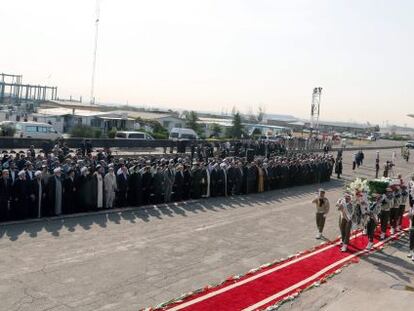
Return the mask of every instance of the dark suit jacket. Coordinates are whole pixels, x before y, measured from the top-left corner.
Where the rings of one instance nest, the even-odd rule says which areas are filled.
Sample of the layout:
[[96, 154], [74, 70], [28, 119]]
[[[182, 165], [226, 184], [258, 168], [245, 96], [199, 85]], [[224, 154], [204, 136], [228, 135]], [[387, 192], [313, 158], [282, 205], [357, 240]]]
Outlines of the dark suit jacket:
[[68, 178], [64, 179], [63, 184], [63, 198], [64, 196], [63, 204], [63, 213], [67, 214], [76, 212], [75, 203], [75, 199], [77, 195], [77, 191], [75, 179], [74, 178], [72, 182], [72, 179], [68, 177]]
[[0, 202], [3, 202], [3, 200], [9, 200], [11, 197], [12, 192], [11, 180], [9, 179], [5, 180], [4, 178], [0, 177]]
[[0, 221], [4, 221], [8, 219], [9, 211], [8, 207], [9, 205], [9, 201], [11, 198], [12, 193], [11, 180], [9, 179], [5, 179], [2, 177], [0, 177]]
[[117, 175], [117, 183], [118, 191], [121, 192], [126, 192], [128, 188], [128, 175], [124, 176], [124, 174], [119, 174], [121, 175]]
[[15, 184], [14, 183], [18, 178], [18, 171], [16, 170], [9, 170], [9, 178], [11, 182], [11, 185]]
[[26, 173], [26, 179], [27, 181], [31, 181], [35, 179], [34, 172], [35, 171], [31, 171], [32, 175], [31, 173], [31, 177], [28, 172], [27, 170]]
[[12, 188], [13, 205], [12, 208], [12, 217], [15, 219], [26, 219], [29, 215], [29, 204], [30, 186], [28, 181], [19, 179], [16, 180]]
[[181, 174], [182, 173], [177, 171], [175, 175], [175, 181], [174, 185], [175, 191], [174, 189], [175, 195], [175, 199], [178, 200], [182, 200], [183, 196], [184, 180], [184, 176]]
[[[45, 209], [48, 216], [52, 216], [55, 215], [55, 200], [56, 182], [56, 178], [53, 174], [48, 180], [47, 186], [46, 188], [46, 192], [47, 208]], [[62, 206], [63, 204], [63, 180], [62, 182]]]

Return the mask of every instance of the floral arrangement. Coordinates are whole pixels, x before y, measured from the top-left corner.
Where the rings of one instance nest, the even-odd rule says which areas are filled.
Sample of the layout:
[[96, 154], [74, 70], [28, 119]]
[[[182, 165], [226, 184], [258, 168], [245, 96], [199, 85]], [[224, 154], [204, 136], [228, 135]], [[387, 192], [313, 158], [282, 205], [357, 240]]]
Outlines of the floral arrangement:
[[366, 201], [372, 201], [373, 197], [373, 194], [385, 194], [387, 188], [391, 187], [391, 188], [395, 185], [400, 185], [400, 179], [395, 179], [382, 177], [382, 178], [370, 180], [361, 178], [357, 178], [346, 187], [346, 191], [350, 193], [354, 198], [358, 196], [362, 198]]
[[348, 185], [347, 190], [353, 194], [360, 193], [368, 193], [370, 190], [368, 183], [369, 184], [368, 180], [360, 178], [358, 178], [356, 179]]
[[373, 193], [384, 194], [385, 194], [386, 190], [393, 182], [394, 181], [390, 178], [386, 178], [384, 177], [380, 179], [375, 179], [368, 182], [368, 184], [371, 196]]

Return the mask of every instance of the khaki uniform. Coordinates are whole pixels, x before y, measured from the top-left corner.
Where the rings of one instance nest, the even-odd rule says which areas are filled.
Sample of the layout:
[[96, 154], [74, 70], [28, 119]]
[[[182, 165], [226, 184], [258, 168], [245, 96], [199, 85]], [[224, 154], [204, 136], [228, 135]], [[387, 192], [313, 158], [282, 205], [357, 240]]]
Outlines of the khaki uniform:
[[387, 228], [390, 218], [390, 211], [392, 207], [393, 209], [394, 203], [394, 199], [393, 195], [392, 195], [385, 196], [385, 197], [381, 207], [380, 219], [381, 225], [381, 231], [384, 235], [386, 232]]
[[317, 197], [312, 201], [316, 206], [316, 224], [319, 232], [322, 233], [324, 228], [326, 217], [329, 211], [330, 205], [329, 201], [327, 198], [323, 198]]
[[341, 234], [341, 239], [344, 245], [348, 245], [349, 243], [351, 230], [352, 228], [352, 217], [354, 213], [354, 210], [355, 206], [351, 203], [353, 202], [346, 202], [346, 200], [342, 199], [338, 201], [337, 205], [338, 209], [340, 212], [339, 222], [339, 226]]

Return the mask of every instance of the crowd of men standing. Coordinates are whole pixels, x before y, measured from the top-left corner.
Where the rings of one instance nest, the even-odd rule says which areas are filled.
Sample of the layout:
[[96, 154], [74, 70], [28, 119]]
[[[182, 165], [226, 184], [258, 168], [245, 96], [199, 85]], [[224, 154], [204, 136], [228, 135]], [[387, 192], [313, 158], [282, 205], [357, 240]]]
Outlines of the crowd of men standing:
[[287, 187], [328, 181], [332, 173], [334, 162], [332, 156], [328, 155], [298, 153], [289, 155], [278, 155], [279, 153], [269, 153], [259, 145], [250, 154], [245, 150], [247, 157], [242, 157], [226, 152], [226, 146], [219, 146], [217, 152], [205, 154], [205, 149], [195, 150], [188, 154], [175, 154], [160, 156], [143, 156], [132, 158], [114, 158], [109, 150], [98, 150], [95, 154], [88, 150], [81, 150], [72, 154], [68, 148], [56, 145], [48, 154], [38, 153], [32, 147], [26, 152], [17, 153], [4, 151], [0, 156], [2, 174], [0, 180], [0, 221], [16, 220], [93, 211], [105, 208], [148, 205], [195, 199], [255, 193]]

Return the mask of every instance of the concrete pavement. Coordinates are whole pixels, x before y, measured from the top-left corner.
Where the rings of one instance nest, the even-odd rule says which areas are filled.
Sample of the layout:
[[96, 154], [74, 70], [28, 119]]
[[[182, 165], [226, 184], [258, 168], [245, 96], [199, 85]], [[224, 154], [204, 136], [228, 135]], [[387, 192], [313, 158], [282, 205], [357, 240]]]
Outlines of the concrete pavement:
[[[0, 310], [132, 310], [160, 303], [207, 284], [220, 282], [229, 275], [240, 274], [269, 261], [287, 256], [319, 244], [315, 238], [314, 207], [309, 203], [320, 185], [313, 185], [259, 194], [229, 198], [220, 198], [145, 209], [139, 208], [119, 213], [92, 215], [0, 226]], [[375, 151], [366, 152], [366, 159], [363, 167], [354, 172], [350, 168], [352, 153], [345, 153], [345, 180], [360, 176], [373, 177]], [[365, 262], [351, 267], [319, 289], [321, 298], [326, 291], [332, 291], [332, 295], [343, 295], [331, 289], [353, 269], [375, 266], [370, 262]], [[333, 205], [342, 192], [344, 180], [333, 180], [323, 185]], [[327, 219], [325, 236], [331, 240], [338, 235], [337, 214], [333, 208]], [[358, 272], [349, 275], [349, 283], [356, 276], [363, 289], [370, 286], [371, 280], [365, 279]], [[412, 171], [412, 164], [398, 160], [396, 169], [406, 175]], [[387, 264], [396, 271], [410, 266], [401, 267], [402, 261]], [[381, 154], [381, 163], [391, 156], [392, 150], [383, 150]], [[284, 306], [302, 311], [302, 305]], [[387, 281], [379, 268], [379, 280]], [[385, 259], [381, 257], [371, 259], [383, 263]], [[298, 302], [306, 299], [305, 293]], [[409, 291], [401, 290], [397, 293], [405, 293]], [[308, 293], [312, 299], [313, 291]]]
[[414, 295], [414, 262], [406, 256], [408, 249], [408, 238], [406, 234], [401, 240], [391, 243], [382, 250], [368, 256], [361, 257], [360, 263], [351, 265], [343, 269], [341, 273], [319, 287], [305, 292], [297, 299], [291, 302], [285, 304], [278, 310], [307, 310], [311, 311], [322, 310], [341, 310], [345, 311], [372, 310], [409, 310], [413, 309]]

